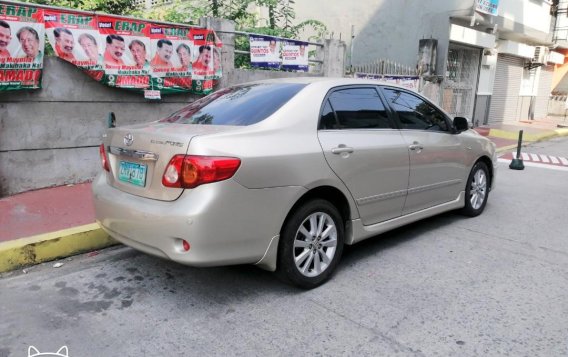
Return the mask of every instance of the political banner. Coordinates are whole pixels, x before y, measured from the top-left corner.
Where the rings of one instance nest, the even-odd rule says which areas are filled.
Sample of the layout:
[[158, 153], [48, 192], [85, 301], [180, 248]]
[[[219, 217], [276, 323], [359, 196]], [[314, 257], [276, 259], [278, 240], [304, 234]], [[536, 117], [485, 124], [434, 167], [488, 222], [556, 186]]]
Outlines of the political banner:
[[220, 51], [222, 45], [213, 30], [197, 28], [174, 24], [170, 25], [157, 24], [139, 19], [59, 9], [40, 9], [33, 6], [0, 4], [0, 90], [31, 88], [40, 88], [46, 35], [57, 57], [78, 67], [95, 80], [112, 87], [123, 88], [145, 93], [147, 98], [160, 98], [159, 93], [192, 92], [198, 94], [207, 94], [211, 92], [215, 83], [222, 75]]
[[281, 68], [288, 71], [305, 72], [309, 71], [308, 57], [308, 53], [307, 49], [308, 43], [299, 41], [287, 40], [282, 41], [282, 64]]
[[382, 81], [389, 83], [395, 84], [410, 90], [417, 91], [419, 90], [419, 77], [417, 76], [398, 76], [392, 75], [394, 76], [383, 76]]
[[41, 82], [45, 41], [45, 33], [43, 21], [43, 10], [31, 6], [6, 4], [0, 4], [0, 90], [36, 89], [41, 88]]
[[162, 93], [193, 92], [197, 94], [207, 94], [213, 91], [214, 81], [221, 77], [220, 58], [215, 55], [221, 45], [212, 30], [191, 28], [182, 26], [167, 26], [155, 24], [142, 20], [106, 15], [91, 16], [58, 11], [47, 10], [46, 21], [47, 34], [57, 56], [76, 65], [81, 68], [94, 79], [112, 87], [141, 91], [146, 91], [146, 98], [157, 98], [156, 92], [147, 92], [158, 90]]
[[190, 29], [186, 27], [165, 27], [156, 25], [152, 25], [151, 32], [151, 46], [153, 55], [151, 61], [153, 88], [157, 89], [164, 93], [172, 92], [187, 91], [192, 90], [192, 53], [193, 43], [190, 39]]
[[151, 89], [151, 67], [149, 62], [150, 50], [151, 46], [150, 33], [151, 24], [141, 20], [99, 15], [97, 20], [100, 42], [104, 44], [104, 51], [98, 56], [102, 58], [102, 63], [104, 70], [103, 83], [113, 87], [140, 90]]
[[252, 67], [256, 68], [279, 69], [282, 63], [281, 48], [281, 43], [280, 39], [270, 36], [249, 35], [250, 51], [250, 61]]
[[45, 9], [44, 13], [45, 31], [50, 44], [54, 50], [56, 56], [63, 60], [67, 61], [80, 68], [87, 74], [99, 82], [103, 79], [104, 72], [101, 54], [102, 46], [98, 29], [96, 16], [68, 11]]
[[366, 79], [370, 79], [393, 84], [415, 91], [419, 91], [419, 76], [391, 75], [385, 75], [379, 74], [363, 73], [357, 72], [352, 76], [355, 78]]
[[212, 92], [215, 81], [221, 78], [221, 53], [220, 49], [222, 45], [220, 41], [217, 37], [214, 31], [207, 29], [201, 29], [193, 28], [190, 32], [190, 37], [193, 43], [192, 84], [192, 92], [207, 94]]

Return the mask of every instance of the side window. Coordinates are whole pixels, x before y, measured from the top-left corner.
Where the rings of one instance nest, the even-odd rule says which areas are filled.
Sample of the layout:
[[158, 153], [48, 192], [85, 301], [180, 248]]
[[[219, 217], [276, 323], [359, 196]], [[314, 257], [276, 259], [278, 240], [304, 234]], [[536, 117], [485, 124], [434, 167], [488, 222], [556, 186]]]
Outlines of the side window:
[[321, 117], [320, 122], [320, 128], [323, 129], [335, 129], [339, 127], [334, 113], [332, 108], [329, 102], [329, 100], [326, 100], [323, 108]]
[[384, 92], [387, 100], [396, 111], [401, 123], [402, 129], [412, 129], [438, 131], [449, 131], [449, 127], [444, 115], [434, 107], [420, 98], [409, 93], [390, 88], [384, 88]]
[[[325, 129], [355, 129], [378, 128], [391, 128], [386, 109], [374, 88], [350, 88], [338, 90], [332, 93], [329, 98], [329, 102], [325, 106], [322, 114], [321, 127]], [[332, 115], [334, 111], [337, 118], [337, 123]], [[332, 123], [336, 126], [330, 128], [328, 124]], [[327, 112], [330, 108], [333, 112]]]

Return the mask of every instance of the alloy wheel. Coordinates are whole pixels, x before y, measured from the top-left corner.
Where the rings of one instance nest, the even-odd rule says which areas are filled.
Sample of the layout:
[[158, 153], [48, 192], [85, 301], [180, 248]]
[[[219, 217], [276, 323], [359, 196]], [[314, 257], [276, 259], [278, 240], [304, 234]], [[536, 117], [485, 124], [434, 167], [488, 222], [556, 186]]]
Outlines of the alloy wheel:
[[294, 259], [296, 267], [301, 274], [307, 277], [314, 277], [318, 276], [326, 270], [333, 260], [337, 247], [337, 228], [331, 216], [323, 212], [314, 212], [307, 217], [299, 227], [296, 233], [293, 245], [293, 249]]
[[484, 203], [487, 191], [487, 177], [485, 171], [479, 168], [475, 173], [472, 182], [471, 180], [470, 195], [470, 201], [472, 208], [476, 210], [480, 208]]

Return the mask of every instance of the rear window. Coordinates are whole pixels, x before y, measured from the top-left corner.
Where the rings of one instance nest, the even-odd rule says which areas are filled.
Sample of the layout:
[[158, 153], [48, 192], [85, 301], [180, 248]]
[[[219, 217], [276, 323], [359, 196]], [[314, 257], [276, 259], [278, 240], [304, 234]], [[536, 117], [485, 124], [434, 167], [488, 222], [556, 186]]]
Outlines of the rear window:
[[260, 122], [271, 115], [303, 88], [306, 84], [286, 83], [272, 84], [257, 84], [232, 87], [220, 90], [194, 102], [160, 121], [165, 122], [185, 124], [226, 125], [246, 126]]

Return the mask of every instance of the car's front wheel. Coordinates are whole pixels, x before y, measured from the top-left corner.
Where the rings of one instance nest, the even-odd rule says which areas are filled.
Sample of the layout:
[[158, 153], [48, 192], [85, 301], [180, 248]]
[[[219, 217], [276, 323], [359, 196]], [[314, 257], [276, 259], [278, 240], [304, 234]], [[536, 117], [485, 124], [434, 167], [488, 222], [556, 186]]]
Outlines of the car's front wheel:
[[465, 205], [461, 212], [463, 214], [467, 216], [474, 217], [482, 213], [486, 205], [489, 193], [490, 185], [490, 181], [489, 172], [486, 164], [479, 160], [473, 167], [470, 173], [467, 183], [465, 195]]
[[339, 261], [343, 250], [344, 236], [344, 225], [341, 216], [336, 207], [326, 200], [316, 199], [307, 202], [295, 210], [284, 225], [281, 233], [278, 256], [278, 265], [277, 272], [283, 279], [303, 288], [313, 288], [322, 284], [331, 276]]

